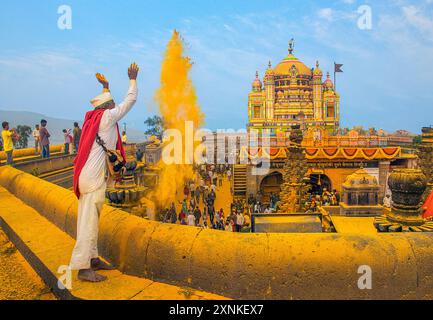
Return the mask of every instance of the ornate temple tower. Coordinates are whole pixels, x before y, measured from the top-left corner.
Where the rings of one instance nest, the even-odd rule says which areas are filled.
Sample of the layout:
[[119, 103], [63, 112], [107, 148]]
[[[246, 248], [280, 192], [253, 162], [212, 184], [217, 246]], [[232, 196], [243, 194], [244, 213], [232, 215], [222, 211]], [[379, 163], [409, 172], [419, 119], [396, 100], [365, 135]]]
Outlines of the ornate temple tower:
[[263, 121], [265, 117], [265, 93], [262, 87], [262, 83], [259, 78], [257, 70], [256, 72], [256, 76], [252, 84], [252, 90], [249, 95], [248, 104], [248, 111], [249, 119], [256, 119], [260, 121]]
[[335, 92], [335, 88], [328, 71], [327, 78], [323, 84], [323, 118], [327, 127], [331, 127], [338, 128], [339, 124], [339, 95]]
[[316, 68], [314, 69], [313, 76], [313, 97], [314, 113], [314, 117], [317, 122], [319, 126], [323, 120], [323, 109], [322, 80], [323, 74], [319, 67], [319, 61], [316, 61]]
[[325, 127], [328, 131], [333, 131], [339, 127], [339, 96], [335, 91], [334, 85], [329, 77], [322, 83], [323, 74], [316, 62], [316, 68], [309, 68], [293, 54], [294, 50], [294, 43], [293, 38], [289, 44], [288, 55], [272, 69], [270, 62], [263, 79], [264, 88], [257, 72], [248, 101], [248, 112], [249, 118], [248, 129], [256, 129], [260, 131], [264, 129], [269, 129], [272, 135], [279, 136], [284, 135], [291, 130], [292, 125], [312, 126], [317, 125]]
[[264, 83], [266, 95], [266, 114], [265, 118], [268, 119], [273, 119], [274, 115], [275, 93], [275, 80], [274, 78], [275, 74], [272, 68], [271, 67], [271, 63], [269, 60], [268, 68], [266, 71], [264, 79]]

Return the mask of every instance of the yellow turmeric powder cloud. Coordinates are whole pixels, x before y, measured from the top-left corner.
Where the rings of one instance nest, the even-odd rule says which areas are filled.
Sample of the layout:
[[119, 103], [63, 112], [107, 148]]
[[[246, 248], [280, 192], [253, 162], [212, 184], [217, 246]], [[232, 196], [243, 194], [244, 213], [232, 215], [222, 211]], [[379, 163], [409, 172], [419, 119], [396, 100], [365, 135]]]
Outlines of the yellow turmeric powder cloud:
[[[183, 55], [183, 42], [178, 32], [174, 31], [172, 37], [167, 46], [161, 70], [160, 85], [155, 94], [155, 98], [159, 107], [160, 114], [164, 120], [164, 129], [174, 129], [179, 130], [182, 134], [184, 144], [185, 140], [185, 122], [190, 120], [193, 124], [196, 131], [203, 125], [204, 117], [198, 104], [196, 92], [192, 82], [189, 76], [192, 64], [189, 58]], [[162, 161], [158, 164], [161, 169], [158, 185], [153, 195], [159, 206], [164, 207], [168, 206], [171, 202], [175, 201], [177, 192], [182, 192], [185, 181], [194, 177], [192, 165], [182, 164], [177, 164], [167, 165]]]

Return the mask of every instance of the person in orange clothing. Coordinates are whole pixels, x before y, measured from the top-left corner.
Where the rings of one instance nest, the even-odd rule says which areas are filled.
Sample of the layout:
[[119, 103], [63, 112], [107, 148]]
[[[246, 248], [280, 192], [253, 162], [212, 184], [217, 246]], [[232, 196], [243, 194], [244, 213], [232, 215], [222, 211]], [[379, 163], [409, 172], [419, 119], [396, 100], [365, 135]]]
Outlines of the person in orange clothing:
[[424, 204], [423, 207], [424, 212], [423, 213], [423, 218], [429, 220], [433, 220], [433, 192], [431, 192]]

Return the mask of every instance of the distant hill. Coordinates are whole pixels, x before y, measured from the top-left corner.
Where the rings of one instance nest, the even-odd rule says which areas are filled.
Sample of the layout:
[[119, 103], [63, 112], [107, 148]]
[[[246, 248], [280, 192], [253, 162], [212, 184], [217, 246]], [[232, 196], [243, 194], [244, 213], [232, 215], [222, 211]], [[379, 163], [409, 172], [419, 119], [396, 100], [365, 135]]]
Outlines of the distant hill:
[[[65, 129], [73, 129], [73, 124], [76, 120], [82, 127], [82, 120], [61, 119], [52, 117], [37, 113], [25, 111], [14, 111], [0, 110], [0, 123], [7, 120], [10, 124], [11, 128], [15, 127], [19, 125], [28, 125], [33, 129], [36, 123], [40, 123], [40, 119], [45, 119], [49, 122], [47, 128], [49, 129], [51, 136], [51, 144], [62, 144], [64, 140], [62, 130]], [[133, 142], [143, 142], [145, 139], [144, 132], [128, 127], [127, 130], [128, 141]]]

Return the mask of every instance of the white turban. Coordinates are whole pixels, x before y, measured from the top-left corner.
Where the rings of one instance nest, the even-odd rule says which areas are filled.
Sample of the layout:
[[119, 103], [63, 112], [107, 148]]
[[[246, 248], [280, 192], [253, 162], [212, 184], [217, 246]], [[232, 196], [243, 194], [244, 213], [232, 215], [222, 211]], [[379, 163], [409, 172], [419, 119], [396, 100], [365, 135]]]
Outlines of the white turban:
[[100, 106], [109, 101], [113, 100], [112, 96], [111, 96], [110, 92], [105, 92], [97, 96], [90, 101], [94, 108], [96, 108]]

